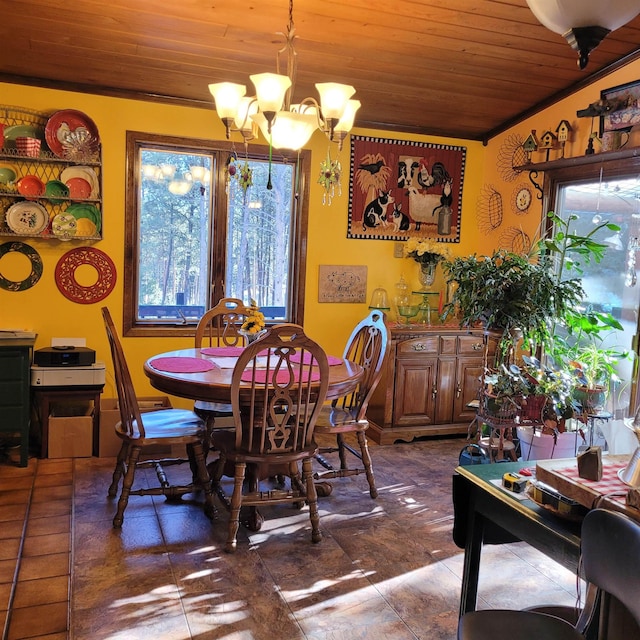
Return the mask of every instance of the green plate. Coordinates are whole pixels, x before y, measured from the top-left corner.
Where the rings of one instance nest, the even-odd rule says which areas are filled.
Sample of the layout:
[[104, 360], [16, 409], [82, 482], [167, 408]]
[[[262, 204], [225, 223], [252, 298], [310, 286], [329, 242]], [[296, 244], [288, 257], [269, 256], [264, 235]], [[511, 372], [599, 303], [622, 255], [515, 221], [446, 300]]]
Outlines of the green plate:
[[36, 138], [40, 140], [44, 140], [44, 129], [32, 125], [14, 125], [4, 128], [4, 149], [16, 149], [16, 138], [21, 137], [27, 137]]
[[60, 204], [64, 199], [69, 197], [69, 188], [62, 182], [58, 180], [51, 180], [46, 183], [45, 192], [45, 197], [51, 202], [55, 204]]
[[77, 219], [84, 218], [88, 218], [95, 224], [97, 232], [99, 233], [101, 229], [101, 215], [99, 210], [94, 205], [78, 203], [74, 203], [68, 206], [65, 212], [72, 215]]

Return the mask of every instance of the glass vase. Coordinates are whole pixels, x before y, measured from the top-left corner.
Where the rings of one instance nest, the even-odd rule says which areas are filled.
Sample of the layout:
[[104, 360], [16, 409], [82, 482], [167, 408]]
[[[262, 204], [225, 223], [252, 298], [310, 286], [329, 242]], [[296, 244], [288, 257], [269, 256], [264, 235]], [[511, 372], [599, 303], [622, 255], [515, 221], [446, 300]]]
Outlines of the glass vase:
[[420, 284], [423, 291], [428, 291], [433, 284], [435, 279], [436, 264], [420, 264], [420, 269], [418, 275]]

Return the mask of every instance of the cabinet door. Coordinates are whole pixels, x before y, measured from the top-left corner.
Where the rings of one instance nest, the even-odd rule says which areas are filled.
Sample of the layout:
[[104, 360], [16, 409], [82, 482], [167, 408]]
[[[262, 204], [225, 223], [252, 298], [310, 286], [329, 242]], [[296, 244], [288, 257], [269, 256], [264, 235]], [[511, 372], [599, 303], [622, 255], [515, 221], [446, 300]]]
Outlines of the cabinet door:
[[25, 428], [25, 424], [29, 402], [28, 370], [29, 364], [29, 349], [10, 349], [0, 349], [0, 431], [21, 431]]
[[434, 424], [435, 396], [435, 387], [437, 364], [437, 357], [423, 357], [419, 358], [398, 358], [396, 365], [393, 416], [393, 427], [403, 426], [426, 425]]
[[458, 361], [455, 386], [453, 400], [453, 422], [464, 422], [473, 420], [476, 414], [476, 410], [468, 408], [467, 404], [478, 397], [478, 392], [483, 365], [483, 361], [481, 357], [473, 356], [459, 356]]
[[438, 424], [447, 424], [456, 421], [454, 414], [457, 372], [456, 359], [440, 357], [438, 365], [437, 381], [435, 391], [436, 406], [435, 411], [435, 422]]

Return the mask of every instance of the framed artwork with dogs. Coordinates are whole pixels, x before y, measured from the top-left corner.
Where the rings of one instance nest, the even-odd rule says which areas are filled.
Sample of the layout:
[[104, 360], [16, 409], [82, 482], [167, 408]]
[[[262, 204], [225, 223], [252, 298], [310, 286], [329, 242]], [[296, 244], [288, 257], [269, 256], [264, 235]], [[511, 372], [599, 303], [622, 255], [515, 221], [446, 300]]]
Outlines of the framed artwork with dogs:
[[460, 234], [463, 182], [466, 158], [466, 147], [359, 136], [353, 135], [351, 139], [348, 228], [347, 237], [361, 239], [405, 240], [410, 237], [427, 238], [445, 242], [459, 242]]

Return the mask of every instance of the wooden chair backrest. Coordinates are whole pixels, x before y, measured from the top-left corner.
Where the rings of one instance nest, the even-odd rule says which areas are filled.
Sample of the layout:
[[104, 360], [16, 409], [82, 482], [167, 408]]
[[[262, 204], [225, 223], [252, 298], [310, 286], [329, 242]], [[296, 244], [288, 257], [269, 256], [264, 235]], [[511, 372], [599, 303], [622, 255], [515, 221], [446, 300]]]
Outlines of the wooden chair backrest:
[[113, 362], [119, 408], [122, 425], [121, 429], [131, 438], [145, 437], [144, 427], [131, 377], [121, 344], [118, 338], [113, 320], [107, 307], [101, 308]]
[[364, 375], [357, 388], [353, 393], [333, 402], [333, 406], [337, 406], [349, 412], [355, 420], [364, 420], [369, 401], [382, 375], [382, 366], [389, 347], [388, 331], [385, 321], [385, 317], [382, 311], [374, 309], [360, 322], [355, 327], [345, 347], [343, 357], [360, 365], [364, 370]]
[[232, 298], [222, 298], [217, 304], [203, 315], [197, 326], [195, 336], [195, 348], [225, 346], [244, 346], [244, 341], [243, 337], [239, 332], [240, 327], [249, 313], [249, 308], [240, 299]]
[[[264, 456], [295, 453], [303, 450], [312, 443], [314, 426], [327, 393], [329, 372], [327, 357], [321, 346], [307, 337], [299, 325], [283, 324], [273, 326], [262, 337], [245, 348], [236, 365], [233, 373], [231, 393], [234, 420], [236, 427], [236, 448], [245, 452]], [[250, 381], [242, 381], [243, 374], [250, 375]], [[275, 378], [279, 373], [283, 379]]]

